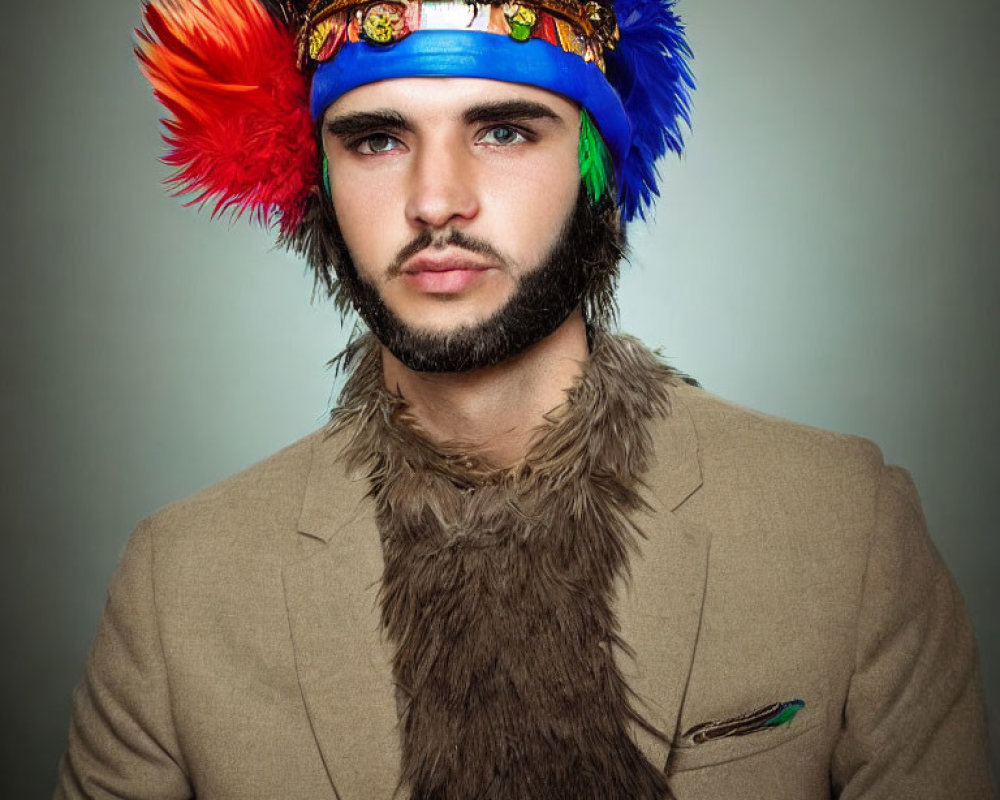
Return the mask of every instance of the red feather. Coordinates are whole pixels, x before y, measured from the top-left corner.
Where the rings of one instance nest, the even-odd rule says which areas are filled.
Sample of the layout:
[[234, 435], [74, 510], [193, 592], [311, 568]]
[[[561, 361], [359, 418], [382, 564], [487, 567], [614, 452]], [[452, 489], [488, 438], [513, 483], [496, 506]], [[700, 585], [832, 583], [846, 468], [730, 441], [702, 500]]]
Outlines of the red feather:
[[189, 204], [214, 203], [213, 216], [229, 211], [237, 218], [248, 212], [252, 219], [267, 226], [278, 220], [282, 233], [295, 231], [302, 219], [306, 200], [320, 179], [317, 144], [310, 115], [308, 79], [297, 68], [296, 32], [274, 18], [255, 0], [149, 0], [144, 9], [144, 27], [138, 30], [137, 59], [156, 96], [173, 118], [162, 120], [166, 130], [163, 137], [169, 151], [163, 161], [178, 170], [168, 181], [176, 194], [193, 194]]

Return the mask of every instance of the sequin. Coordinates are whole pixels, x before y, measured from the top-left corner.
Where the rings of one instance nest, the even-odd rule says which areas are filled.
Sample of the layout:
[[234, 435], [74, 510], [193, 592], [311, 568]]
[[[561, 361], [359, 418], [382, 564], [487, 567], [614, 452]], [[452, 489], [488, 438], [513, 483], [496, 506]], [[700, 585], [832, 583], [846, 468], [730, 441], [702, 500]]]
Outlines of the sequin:
[[504, 14], [510, 29], [510, 36], [516, 41], [526, 41], [530, 38], [537, 23], [538, 16], [534, 10], [526, 6], [514, 3], [506, 3], [504, 7]]
[[364, 12], [361, 24], [361, 35], [365, 40], [375, 44], [388, 44], [396, 41], [406, 35], [405, 16], [405, 9], [400, 5], [389, 3], [379, 3], [371, 6]]
[[333, 19], [329, 18], [319, 23], [311, 33], [309, 39], [309, 54], [311, 59], [319, 60], [321, 53], [334, 26]]
[[584, 58], [587, 51], [587, 41], [578, 31], [574, 26], [567, 22], [556, 18], [555, 25], [561, 47], [564, 51], [569, 52]]
[[310, 57], [317, 62], [325, 62], [334, 57], [344, 43], [347, 24], [343, 14], [337, 14], [320, 23], [328, 28], [316, 51], [312, 49], [312, 40], [310, 44]]

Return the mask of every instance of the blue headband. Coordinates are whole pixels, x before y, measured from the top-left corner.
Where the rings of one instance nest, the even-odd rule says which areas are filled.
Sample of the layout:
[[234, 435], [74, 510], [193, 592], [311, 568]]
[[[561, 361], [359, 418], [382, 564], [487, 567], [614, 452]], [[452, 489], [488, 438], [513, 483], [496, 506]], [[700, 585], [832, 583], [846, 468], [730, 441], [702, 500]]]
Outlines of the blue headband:
[[374, 45], [364, 42], [346, 44], [332, 60], [319, 65], [313, 77], [310, 106], [314, 120], [319, 119], [330, 104], [353, 88], [381, 80], [410, 77], [459, 77], [480, 78], [526, 84], [549, 90], [573, 99], [590, 111], [617, 164], [625, 160], [630, 146], [630, 125], [620, 98], [596, 65], [541, 40], [518, 42], [508, 37], [477, 31], [421, 30], [391, 45]]

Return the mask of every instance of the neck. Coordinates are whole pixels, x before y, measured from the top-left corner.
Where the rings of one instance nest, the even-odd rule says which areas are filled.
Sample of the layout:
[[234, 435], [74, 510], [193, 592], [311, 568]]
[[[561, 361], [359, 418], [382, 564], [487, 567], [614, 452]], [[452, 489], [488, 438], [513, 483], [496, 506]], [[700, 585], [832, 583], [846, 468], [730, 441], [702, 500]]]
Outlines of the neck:
[[407, 407], [427, 437], [436, 443], [461, 442], [475, 449], [481, 457], [499, 467], [511, 466], [524, 458], [547, 414], [565, 402], [567, 392], [578, 379], [589, 356], [585, 323], [578, 308], [553, 333], [521, 353], [495, 366], [463, 373], [424, 373], [411, 370], [382, 348], [383, 377], [389, 390], [405, 398]]

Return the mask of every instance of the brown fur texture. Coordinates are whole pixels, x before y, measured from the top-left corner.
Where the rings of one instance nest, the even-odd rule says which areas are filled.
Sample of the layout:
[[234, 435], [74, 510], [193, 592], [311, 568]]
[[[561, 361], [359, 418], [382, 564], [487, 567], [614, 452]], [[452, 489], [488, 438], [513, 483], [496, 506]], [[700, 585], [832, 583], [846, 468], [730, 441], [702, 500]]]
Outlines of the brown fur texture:
[[635, 339], [596, 331], [590, 361], [564, 405], [552, 412], [526, 459], [514, 469], [493, 469], [462, 443], [433, 447], [420, 433], [403, 400], [384, 389], [378, 344], [367, 335], [348, 353], [345, 363], [353, 369], [332, 422], [335, 429], [354, 433], [343, 454], [349, 467], [368, 471], [386, 560], [380, 602], [383, 626], [395, 648], [394, 677], [405, 701], [401, 717], [403, 754], [401, 786], [416, 800], [661, 800], [671, 797], [663, 772], [644, 757], [629, 734], [631, 723], [656, 732], [632, 707], [629, 690], [614, 661], [615, 650], [627, 652], [611, 607], [614, 580], [628, 572], [628, 554], [640, 534], [630, 517], [644, 505], [637, 491], [651, 455], [650, 422], [669, 413], [667, 386], [677, 377]]

